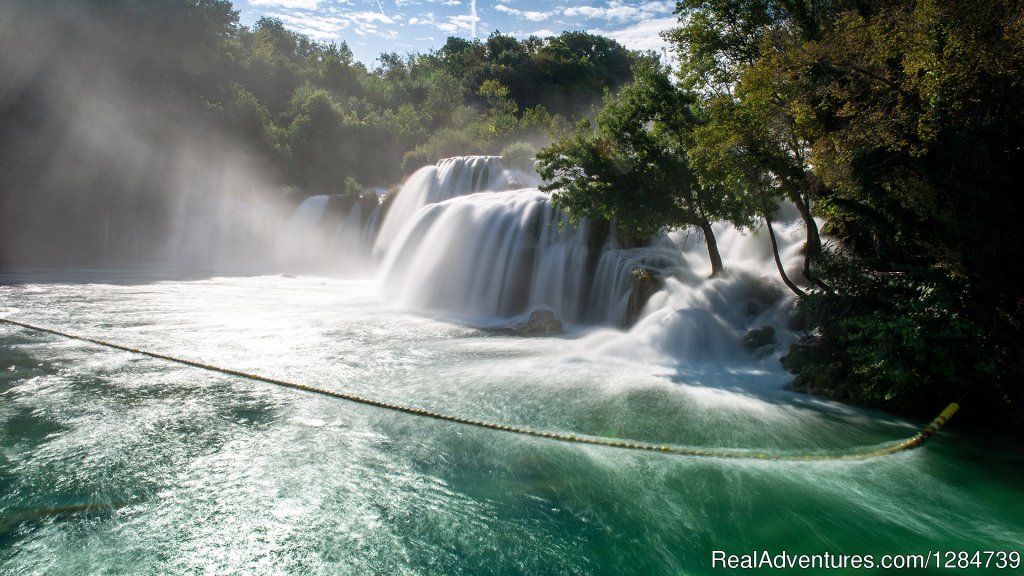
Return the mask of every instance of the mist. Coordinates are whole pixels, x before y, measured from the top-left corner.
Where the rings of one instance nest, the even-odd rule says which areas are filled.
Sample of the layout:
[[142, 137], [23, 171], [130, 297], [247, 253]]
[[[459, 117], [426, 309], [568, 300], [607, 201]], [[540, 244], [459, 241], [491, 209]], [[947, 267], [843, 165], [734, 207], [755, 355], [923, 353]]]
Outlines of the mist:
[[[610, 39], [579, 32], [522, 40], [495, 32], [484, 41], [450, 38], [442, 48], [428, 54], [382, 54], [372, 70], [354, 60], [348, 45], [316, 42], [268, 17], [244, 28], [228, 0], [148, 0], [65, 0], [43, 3], [17, 0], [0, 5], [0, 71], [6, 82], [0, 94], [0, 267], [44, 266], [145, 265], [223, 270], [293, 270], [297, 261], [333, 264], [337, 262], [337, 211], [360, 205], [360, 220], [378, 218], [376, 205], [387, 206], [400, 181], [422, 167], [452, 156], [497, 155], [528, 165], [553, 134], [569, 132], [578, 120], [592, 117], [606, 90], [613, 90], [632, 79], [631, 64], [652, 56], [629, 51]], [[333, 196], [316, 249], [302, 248], [293, 216], [307, 198]]]
[[116, 9], [80, 2], [41, 3], [8, 1], [0, 11], [0, 71], [7, 83], [0, 95], [3, 168], [0, 179], [0, 266], [124, 264], [151, 263], [200, 268], [243, 267], [258, 264], [290, 210], [273, 178], [258, 155], [217, 127], [203, 91], [204, 76], [213, 73], [208, 59], [171, 28], [144, 38], [148, 31], [118, 26]]

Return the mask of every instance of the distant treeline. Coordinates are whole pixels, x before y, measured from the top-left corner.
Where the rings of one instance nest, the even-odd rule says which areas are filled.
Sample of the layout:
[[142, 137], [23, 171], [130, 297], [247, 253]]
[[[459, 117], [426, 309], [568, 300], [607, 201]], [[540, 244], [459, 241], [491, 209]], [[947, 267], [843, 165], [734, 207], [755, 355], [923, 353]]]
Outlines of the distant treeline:
[[[24, 52], [39, 40], [21, 37], [43, 33], [49, 58], [67, 61], [88, 73], [111, 75], [119, 92], [145, 100], [155, 115], [177, 112], [202, 115], [199, 122], [223, 129], [237, 143], [262, 153], [285, 181], [313, 193], [333, 192], [349, 177], [368, 184], [390, 184], [400, 178], [404, 155], [411, 154], [406, 163], [432, 162], [448, 154], [496, 153], [517, 139], [543, 144], [551, 127], [592, 113], [606, 89], [614, 90], [631, 79], [631, 66], [642, 56], [607, 38], [582, 32], [565, 32], [555, 37], [518, 39], [496, 32], [483, 41], [451, 37], [440, 49], [426, 54], [381, 54], [372, 69], [356, 61], [346, 43], [322, 43], [285, 28], [281, 21], [263, 17], [250, 28], [239, 25], [238, 14], [227, 0], [84, 0], [41, 3], [15, 0], [4, 4], [5, 59], [34, 58]], [[36, 62], [37, 78], [4, 91], [2, 112], [7, 121], [31, 121], [33, 116], [50, 113], [39, 93], [60, 88], [47, 73], [56, 69], [55, 62]]]

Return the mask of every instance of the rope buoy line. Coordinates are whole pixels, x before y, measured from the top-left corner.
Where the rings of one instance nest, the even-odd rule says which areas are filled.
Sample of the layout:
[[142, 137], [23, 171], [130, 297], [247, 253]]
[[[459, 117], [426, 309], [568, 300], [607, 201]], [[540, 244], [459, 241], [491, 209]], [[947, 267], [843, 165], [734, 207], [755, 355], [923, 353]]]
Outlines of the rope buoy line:
[[560, 441], [634, 450], [657, 452], [688, 456], [716, 458], [783, 461], [838, 461], [863, 460], [896, 453], [918, 447], [939, 430], [959, 408], [958, 403], [951, 403], [926, 427], [913, 437], [894, 443], [858, 448], [845, 452], [796, 453], [759, 451], [736, 449], [702, 448], [650, 443], [569, 433], [545, 431], [446, 414], [409, 405], [387, 402], [350, 393], [340, 392], [232, 369], [174, 356], [128, 346], [0, 317], [0, 322], [30, 330], [54, 335], [209, 371], [295, 390], [326, 396], [387, 410], [480, 428]]

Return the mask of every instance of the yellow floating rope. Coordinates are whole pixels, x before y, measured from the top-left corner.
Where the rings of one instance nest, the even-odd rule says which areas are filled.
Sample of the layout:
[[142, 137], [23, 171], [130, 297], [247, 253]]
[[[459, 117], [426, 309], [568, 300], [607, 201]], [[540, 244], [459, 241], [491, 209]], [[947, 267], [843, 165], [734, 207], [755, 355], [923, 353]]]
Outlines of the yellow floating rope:
[[378, 408], [469, 426], [560, 441], [634, 450], [640, 450], [698, 457], [784, 461], [828, 461], [861, 460], [887, 455], [918, 447], [941, 428], [959, 408], [958, 403], [951, 403], [929, 425], [914, 436], [900, 442], [860, 448], [841, 453], [829, 452], [798, 454], [783, 452], [772, 452], [717, 448], [701, 448], [641, 442], [569, 433], [544, 431], [441, 413], [408, 405], [393, 403], [365, 397], [351, 393], [340, 392], [222, 367], [184, 358], [123, 345], [0, 317], [0, 322], [36, 331], [214, 372], [296, 390], [322, 395]]

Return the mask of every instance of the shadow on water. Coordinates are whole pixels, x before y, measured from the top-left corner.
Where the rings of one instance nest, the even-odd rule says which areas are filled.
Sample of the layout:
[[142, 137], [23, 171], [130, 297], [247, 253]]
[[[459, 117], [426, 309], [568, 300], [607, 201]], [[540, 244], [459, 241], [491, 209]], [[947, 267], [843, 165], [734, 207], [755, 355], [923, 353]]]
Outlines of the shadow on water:
[[[36, 529], [48, 523], [92, 519], [106, 519], [111, 517], [120, 509], [128, 506], [129, 502], [85, 501], [68, 498], [54, 503], [33, 508], [16, 509], [0, 512], [0, 550], [9, 549], [14, 544]], [[0, 475], [0, 486], [4, 486], [4, 479]]]
[[34, 408], [30, 406], [13, 407], [12, 413], [7, 414], [0, 426], [0, 438], [5, 446], [15, 446], [24, 445], [35, 446], [44, 441], [47, 437], [63, 432], [68, 429], [56, 421], [41, 414]]

